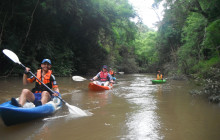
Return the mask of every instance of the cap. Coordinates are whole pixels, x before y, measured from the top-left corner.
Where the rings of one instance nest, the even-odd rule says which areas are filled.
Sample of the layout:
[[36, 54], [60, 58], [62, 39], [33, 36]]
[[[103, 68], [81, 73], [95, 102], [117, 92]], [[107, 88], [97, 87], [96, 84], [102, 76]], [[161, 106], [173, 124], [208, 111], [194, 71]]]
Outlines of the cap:
[[46, 62], [50, 64], [51, 66], [51, 60], [49, 59], [43, 59], [42, 64]]
[[107, 69], [107, 66], [105, 65], [103, 65], [103, 68]]

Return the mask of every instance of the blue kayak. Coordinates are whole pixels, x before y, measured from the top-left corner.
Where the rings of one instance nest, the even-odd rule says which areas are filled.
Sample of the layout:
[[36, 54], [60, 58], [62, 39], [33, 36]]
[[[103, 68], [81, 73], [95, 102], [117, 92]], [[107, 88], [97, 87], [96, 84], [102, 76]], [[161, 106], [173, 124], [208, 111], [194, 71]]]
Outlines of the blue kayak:
[[24, 106], [22, 107], [13, 106], [11, 103], [11, 101], [6, 102], [0, 105], [0, 115], [4, 123], [8, 126], [23, 122], [30, 121], [34, 119], [46, 117], [46, 116], [51, 115], [62, 106], [62, 103], [60, 99], [56, 97], [54, 97], [53, 100], [43, 105], [35, 107], [35, 105], [34, 104], [30, 102], [26, 102]]

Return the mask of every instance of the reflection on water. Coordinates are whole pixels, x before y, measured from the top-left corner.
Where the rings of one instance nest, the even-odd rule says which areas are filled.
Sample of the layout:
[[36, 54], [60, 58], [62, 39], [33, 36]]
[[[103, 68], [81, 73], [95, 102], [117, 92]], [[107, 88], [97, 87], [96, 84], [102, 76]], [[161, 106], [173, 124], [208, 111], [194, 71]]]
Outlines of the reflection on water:
[[[89, 81], [76, 82], [71, 79], [71, 77], [58, 77], [57, 80], [64, 100], [71, 105], [73, 105], [85, 111], [93, 113], [91, 116], [83, 117], [75, 117], [70, 115], [68, 109], [65, 105], [53, 115], [44, 118], [21, 124], [15, 125], [7, 128], [0, 119], [0, 139], [15, 140], [13, 139], [36, 140], [58, 140], [62, 139], [71, 140], [129, 140], [185, 140], [208, 140], [206, 139], [216, 140], [220, 139], [220, 109], [218, 105], [213, 104], [209, 104], [205, 98], [195, 96], [192, 97], [188, 92], [195, 87], [190, 82], [184, 81], [168, 81], [164, 84], [153, 85], [151, 81], [156, 75], [142, 74], [135, 74], [131, 75], [117, 75], [117, 82], [112, 90], [99, 92], [88, 91], [88, 87]], [[11, 78], [13, 79], [0, 80], [0, 103], [2, 103], [10, 99], [10, 98], [19, 96], [20, 92], [23, 87], [21, 82], [22, 78]], [[35, 85], [30, 85], [29, 88], [31, 88]], [[9, 86], [12, 88], [7, 88]]]
[[[132, 110], [132, 111], [127, 113], [126, 116], [127, 116], [126, 125], [128, 128], [128, 133], [126, 137], [125, 136], [126, 139], [139, 140], [143, 140], [150, 139], [148, 140], [156, 139], [160, 139], [161, 137], [158, 131], [158, 128], [160, 123], [158, 119], [158, 117], [155, 111], [157, 108], [156, 104], [157, 102], [154, 97], [153, 92], [155, 88], [155, 86], [151, 84], [151, 80], [150, 82], [151, 77], [147, 76], [138, 75], [134, 75], [133, 77], [134, 78], [129, 81], [125, 82], [122, 86], [122, 93], [124, 93], [119, 95], [124, 97], [129, 103]], [[126, 91], [124, 92], [123, 91], [124, 89]]]

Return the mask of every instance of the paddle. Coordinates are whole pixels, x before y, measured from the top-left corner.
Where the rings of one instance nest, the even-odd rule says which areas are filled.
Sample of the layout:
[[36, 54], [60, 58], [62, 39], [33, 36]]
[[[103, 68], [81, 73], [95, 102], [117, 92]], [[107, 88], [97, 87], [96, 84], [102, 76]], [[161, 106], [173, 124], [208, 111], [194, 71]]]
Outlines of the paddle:
[[[77, 114], [81, 116], [87, 116], [87, 114], [82, 110], [81, 109], [74, 106], [70, 105], [60, 97], [58, 96], [57, 96], [68, 108], [70, 113], [75, 114]], [[26, 68], [19, 60], [19, 59], [15, 53], [7, 49], [5, 49], [4, 48], [3, 53], [8, 57], [14, 62], [20, 65], [25, 69]], [[30, 71], [28, 72], [33, 76], [39, 81], [41, 82], [41, 84], [45, 86], [50, 92], [54, 93], [56, 93], [52, 90], [40, 80]]]
[[83, 81], [87, 80], [87, 79], [80, 76], [74, 76], [73, 75], [72, 80], [77, 81]]
[[[77, 81], [83, 81], [88, 80], [86, 78], [79, 76], [74, 76], [73, 75], [72, 80]], [[114, 83], [111, 83], [108, 85], [113, 86], [112, 84]]]

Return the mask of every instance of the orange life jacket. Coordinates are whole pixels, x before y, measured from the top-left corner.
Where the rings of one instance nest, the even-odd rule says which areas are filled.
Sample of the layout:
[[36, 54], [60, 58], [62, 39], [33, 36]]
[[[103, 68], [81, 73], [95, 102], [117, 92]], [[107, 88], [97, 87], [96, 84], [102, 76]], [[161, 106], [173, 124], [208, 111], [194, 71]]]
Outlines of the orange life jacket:
[[[44, 86], [40, 83], [41, 82], [36, 79], [36, 83], [35, 87], [32, 91], [32, 92], [37, 93], [41, 93], [43, 91], [50, 91], [46, 88], [44, 87], [46, 86]], [[52, 72], [52, 70], [48, 70], [48, 71], [44, 76], [44, 78], [42, 82], [50, 88], [52, 88], [52, 85], [50, 80]], [[37, 69], [37, 73], [36, 77], [40, 80], [42, 80], [42, 73], [40, 68], [38, 71]]]
[[115, 74], [114, 73], [114, 71], [110, 70], [109, 73], [111, 75]]
[[106, 72], [101, 71], [100, 74], [100, 81], [104, 81], [103, 82], [108, 80], [108, 77], [107, 79], [108, 75], [108, 74], [107, 70]]
[[157, 80], [161, 80], [163, 78], [162, 74], [157, 74]]
[[[52, 72], [52, 70], [48, 70], [48, 71], [44, 76], [44, 78], [43, 83], [46, 84], [50, 83], [50, 79]], [[37, 76], [36, 76], [40, 81], [42, 79], [41, 76], [42, 78], [41, 69], [40, 69], [38, 70], [37, 71]], [[39, 83], [40, 86], [42, 84], [37, 80], [35, 81]]]

